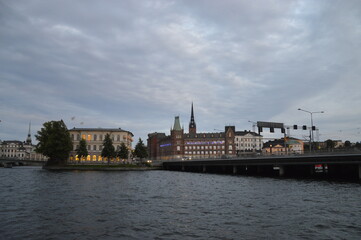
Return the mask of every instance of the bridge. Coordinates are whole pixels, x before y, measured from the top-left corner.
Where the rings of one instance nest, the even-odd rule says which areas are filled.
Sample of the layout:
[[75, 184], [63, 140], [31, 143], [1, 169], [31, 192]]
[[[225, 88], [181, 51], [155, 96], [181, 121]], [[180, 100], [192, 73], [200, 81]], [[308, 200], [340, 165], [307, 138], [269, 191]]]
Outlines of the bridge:
[[342, 154], [314, 155], [277, 156], [258, 157], [223, 159], [204, 159], [180, 161], [167, 161], [163, 162], [163, 169], [170, 170], [194, 172], [213, 173], [240, 174], [247, 175], [279, 176], [282, 177], [315, 177], [338, 178], [357, 179], [361, 180], [361, 153], [354, 153], [350, 154], [344, 153]]
[[17, 166], [41, 166], [47, 162], [43, 160], [29, 159], [13, 158], [9, 158], [1, 157], [0, 160], [0, 166], [8, 167]]

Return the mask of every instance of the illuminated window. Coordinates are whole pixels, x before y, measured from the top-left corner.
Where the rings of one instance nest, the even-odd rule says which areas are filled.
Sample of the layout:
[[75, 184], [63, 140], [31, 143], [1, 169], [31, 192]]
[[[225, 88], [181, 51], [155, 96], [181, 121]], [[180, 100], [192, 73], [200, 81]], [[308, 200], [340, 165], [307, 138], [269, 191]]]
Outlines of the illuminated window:
[[177, 146], [177, 151], [180, 151], [180, 146]]
[[82, 136], [82, 139], [86, 140], [84, 139], [86, 139], [86, 135], [84, 133]]
[[76, 161], [79, 161], [79, 158], [77, 154], [75, 157]]
[[98, 159], [98, 161], [102, 161], [102, 156], [99, 156]]
[[95, 161], [97, 160], [97, 156], [95, 155], [93, 155], [92, 160]]
[[91, 160], [91, 156], [89, 154], [87, 157], [87, 161], [90, 161]]
[[91, 141], [91, 135], [88, 135], [87, 138], [88, 141]]

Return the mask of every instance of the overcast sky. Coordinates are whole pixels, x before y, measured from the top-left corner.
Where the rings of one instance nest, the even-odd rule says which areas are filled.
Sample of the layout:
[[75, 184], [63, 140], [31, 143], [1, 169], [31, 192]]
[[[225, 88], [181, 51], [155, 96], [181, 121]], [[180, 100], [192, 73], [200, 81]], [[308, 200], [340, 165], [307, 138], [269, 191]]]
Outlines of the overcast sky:
[[[149, 132], [164, 132], [168, 134], [176, 115], [180, 116], [181, 123], [188, 132], [191, 104], [194, 103], [195, 119], [198, 131], [208, 132], [224, 129], [224, 125], [235, 125], [237, 130], [253, 130], [248, 120], [281, 122], [287, 125], [310, 125], [310, 114], [296, 110], [300, 108], [310, 111], [326, 111], [314, 115], [314, 124], [319, 130], [319, 140], [334, 139], [361, 141], [361, 0], [263, 1], [235, 0], [194, 0], [174, 1], [166, 0], [144, 1], [46, 0], [0, 0], [0, 140], [25, 140], [31, 120], [33, 138], [44, 122], [63, 119], [69, 128], [78, 127], [93, 127], [122, 128], [135, 134], [135, 143], [140, 136], [145, 142]], [[291, 135], [303, 139], [307, 134], [304, 130], [291, 131]]]

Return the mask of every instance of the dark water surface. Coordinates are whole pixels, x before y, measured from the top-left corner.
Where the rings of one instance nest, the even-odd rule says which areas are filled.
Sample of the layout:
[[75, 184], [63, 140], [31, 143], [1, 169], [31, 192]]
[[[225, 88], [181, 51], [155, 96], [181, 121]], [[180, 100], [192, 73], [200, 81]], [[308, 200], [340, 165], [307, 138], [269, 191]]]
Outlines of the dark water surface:
[[37, 167], [16, 167], [11, 169], [0, 168], [1, 191], [0, 196], [0, 239], [361, 239], [361, 185], [357, 183], [346, 183], [308, 180], [279, 179], [163, 171], [131, 172], [49, 172]]

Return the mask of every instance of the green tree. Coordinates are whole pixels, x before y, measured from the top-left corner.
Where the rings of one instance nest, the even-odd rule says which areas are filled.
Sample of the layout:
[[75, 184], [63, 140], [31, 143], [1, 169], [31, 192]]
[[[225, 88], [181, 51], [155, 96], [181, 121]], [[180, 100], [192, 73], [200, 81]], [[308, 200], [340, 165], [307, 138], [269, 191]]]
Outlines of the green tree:
[[38, 142], [35, 149], [37, 153], [40, 153], [49, 158], [46, 165], [66, 165], [69, 154], [72, 149], [72, 141], [70, 135], [66, 126], [62, 119], [59, 121], [53, 121], [45, 122], [41, 130], [37, 132], [35, 136]]
[[86, 141], [85, 139], [81, 139], [79, 143], [79, 147], [76, 151], [79, 158], [79, 162], [83, 157], [85, 158], [89, 155], [88, 153]]
[[333, 149], [335, 144], [333, 143], [335, 142], [330, 139], [329, 139], [327, 140], [326, 141], [326, 145], [327, 149]]
[[125, 143], [122, 142], [119, 150], [117, 154], [117, 156], [121, 159], [128, 159], [129, 151], [125, 144]]
[[101, 156], [107, 158], [108, 164], [110, 164], [110, 159], [114, 158], [116, 155], [115, 149], [113, 145], [113, 143], [111, 139], [109, 134], [106, 134], [103, 143], [103, 147], [102, 151]]
[[140, 137], [138, 142], [139, 143], [137, 143], [135, 148], [134, 153], [135, 156], [140, 158], [141, 159], [146, 158], [148, 156], [147, 149], [143, 143], [143, 142]]

